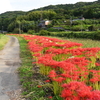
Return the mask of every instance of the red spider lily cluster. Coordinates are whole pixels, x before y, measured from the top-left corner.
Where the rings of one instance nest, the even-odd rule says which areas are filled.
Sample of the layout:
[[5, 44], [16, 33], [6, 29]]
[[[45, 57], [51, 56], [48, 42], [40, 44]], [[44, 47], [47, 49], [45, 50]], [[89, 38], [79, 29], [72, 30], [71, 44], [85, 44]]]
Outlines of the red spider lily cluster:
[[96, 47], [97, 48], [82, 48], [82, 44], [65, 40], [61, 40], [56, 38], [45, 37], [41, 36], [23, 35], [24, 39], [26, 39], [28, 42], [28, 46], [33, 56], [36, 60], [36, 65], [37, 63], [40, 67], [40, 73], [44, 75], [47, 75], [50, 79], [50, 81], [53, 87], [53, 91], [55, 95], [59, 95], [65, 100], [100, 100], [100, 66], [99, 58], [100, 60], [100, 48]]

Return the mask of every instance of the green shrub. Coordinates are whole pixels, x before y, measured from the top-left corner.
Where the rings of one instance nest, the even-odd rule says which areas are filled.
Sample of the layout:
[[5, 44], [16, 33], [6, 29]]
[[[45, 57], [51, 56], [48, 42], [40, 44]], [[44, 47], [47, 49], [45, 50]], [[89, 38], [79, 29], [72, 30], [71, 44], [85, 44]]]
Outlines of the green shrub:
[[38, 35], [42, 35], [43, 36], [48, 35], [46, 36], [50, 35], [50, 32], [46, 30], [40, 30], [38, 34]]
[[33, 30], [28, 30], [28, 34], [34, 34], [36, 32]]
[[64, 31], [63, 29], [58, 29], [52, 28], [48, 28], [47, 31], [53, 32], [57, 32]]
[[96, 31], [98, 32], [95, 32], [94, 37], [93, 39], [98, 40], [100, 40], [100, 31]]
[[94, 26], [92, 25], [88, 27], [89, 31], [93, 31], [94, 30]]
[[18, 28], [14, 28], [13, 33], [19, 33], [19, 34], [23, 32], [23, 31]]

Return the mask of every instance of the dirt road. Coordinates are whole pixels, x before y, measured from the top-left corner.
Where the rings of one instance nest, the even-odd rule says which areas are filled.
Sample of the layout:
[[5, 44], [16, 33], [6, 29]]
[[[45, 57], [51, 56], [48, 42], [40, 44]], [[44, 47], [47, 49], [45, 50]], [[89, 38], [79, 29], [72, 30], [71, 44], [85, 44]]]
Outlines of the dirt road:
[[18, 71], [16, 69], [21, 66], [20, 65], [21, 60], [20, 62], [19, 51], [20, 53], [19, 49], [19, 45], [18, 41], [15, 37], [9, 36], [10, 40], [9, 41], [6, 45], [4, 49], [5, 50], [0, 51], [0, 100], [20, 100], [19, 96], [20, 96], [21, 87], [19, 83], [20, 83], [19, 80], [17, 72]]

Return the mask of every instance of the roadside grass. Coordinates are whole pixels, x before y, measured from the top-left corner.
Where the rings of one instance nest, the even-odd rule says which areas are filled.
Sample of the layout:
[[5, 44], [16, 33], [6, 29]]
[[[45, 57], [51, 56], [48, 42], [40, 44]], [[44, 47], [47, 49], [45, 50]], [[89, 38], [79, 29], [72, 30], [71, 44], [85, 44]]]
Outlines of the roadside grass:
[[[27, 99], [25, 100], [61, 100], [63, 99], [58, 96], [54, 96], [51, 90], [53, 89], [47, 87], [49, 86], [46, 86], [50, 84], [47, 84], [45, 86], [44, 82], [46, 79], [47, 78], [43, 76], [36, 71], [38, 67], [35, 66], [38, 66], [34, 63], [31, 62], [35, 62], [35, 61], [32, 56], [32, 55], [29, 50], [27, 46], [27, 41], [25, 40], [21, 37], [17, 37], [19, 41], [20, 45], [20, 57], [22, 61], [22, 65], [21, 66], [18, 70], [20, 77], [21, 82], [23, 89], [22, 97], [25, 98]], [[93, 40], [87, 39], [71, 39], [65, 38], [61, 38], [59, 39], [64, 39], [75, 42], [81, 43], [85, 46], [82, 47], [100, 47], [100, 41]], [[49, 98], [52, 97], [54, 98]]]
[[[45, 81], [45, 77], [41, 75], [38, 73], [36, 73], [34, 69], [36, 65], [31, 63], [34, 61], [34, 59], [32, 57], [32, 55], [29, 50], [27, 46], [27, 41], [20, 37], [17, 37], [19, 41], [20, 45], [20, 57], [22, 62], [21, 66], [18, 70], [20, 78], [20, 79], [22, 86], [23, 90], [22, 95], [23, 98], [26, 98], [26, 100], [49, 100], [47, 96], [50, 96], [45, 92], [48, 92], [48, 90], [42, 88], [41, 84], [44, 79]], [[32, 62], [32, 58], [33, 60]]]
[[7, 42], [9, 41], [9, 39], [6, 35], [0, 34], [0, 50], [2, 50]]

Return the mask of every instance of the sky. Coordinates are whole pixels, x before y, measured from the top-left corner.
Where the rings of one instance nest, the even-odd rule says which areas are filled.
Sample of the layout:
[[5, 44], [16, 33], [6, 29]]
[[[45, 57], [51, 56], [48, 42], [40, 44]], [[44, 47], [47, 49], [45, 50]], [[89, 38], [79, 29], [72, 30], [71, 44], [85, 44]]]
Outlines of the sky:
[[0, 14], [8, 11], [27, 11], [35, 9], [46, 6], [50, 5], [63, 4], [73, 4], [79, 2], [92, 2], [97, 0], [2, 0], [0, 3]]

